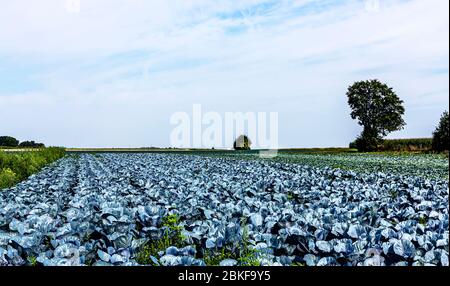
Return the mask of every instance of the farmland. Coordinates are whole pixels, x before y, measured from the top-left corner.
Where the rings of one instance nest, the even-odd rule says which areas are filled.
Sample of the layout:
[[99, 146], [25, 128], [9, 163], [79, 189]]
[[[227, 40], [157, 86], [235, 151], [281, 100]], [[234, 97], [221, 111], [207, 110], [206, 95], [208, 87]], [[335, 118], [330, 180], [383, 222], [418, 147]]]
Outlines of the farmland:
[[88, 153], [72, 153], [12, 188], [0, 191], [0, 265], [6, 265], [282, 265], [286, 266], [297, 265], [448, 265], [448, 158], [442, 155], [428, 154], [365, 154], [349, 152], [284, 150], [273, 159], [261, 159], [256, 151], [242, 152], [216, 151], [212, 152]]
[[[416, 176], [431, 179], [444, 179], [448, 180], [449, 172], [448, 156], [440, 154], [408, 153], [410, 152], [400, 153], [380, 153], [330, 152], [303, 152], [281, 151], [275, 158], [269, 159], [275, 161], [288, 163], [303, 164], [321, 168], [326, 167], [336, 168], [368, 174], [380, 172], [408, 176]], [[259, 159], [259, 153], [244, 154], [236, 154], [228, 153], [230, 157], [246, 158], [250, 157]]]
[[3, 188], [10, 187], [25, 179], [29, 176], [37, 172], [47, 165], [63, 157], [65, 153], [64, 148], [54, 148], [36, 149], [27, 149], [15, 148], [0, 150], [0, 190]]

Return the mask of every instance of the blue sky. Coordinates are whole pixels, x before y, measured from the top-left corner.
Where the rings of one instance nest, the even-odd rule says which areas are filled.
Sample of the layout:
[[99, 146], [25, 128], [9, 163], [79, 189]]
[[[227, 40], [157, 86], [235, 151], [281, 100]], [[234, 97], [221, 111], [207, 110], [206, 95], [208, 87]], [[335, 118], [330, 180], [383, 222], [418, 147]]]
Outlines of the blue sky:
[[349, 85], [358, 80], [377, 78], [391, 86], [405, 102], [407, 126], [404, 130], [390, 134], [390, 138], [429, 137], [441, 114], [449, 105], [449, 2], [441, 0], [350, 0], [346, 1], [310, 0], [189, 1], [185, 0], [164, 1], [72, 0], [12, 1], [0, 0], [0, 134], [15, 136], [21, 140], [37, 140], [47, 144], [80, 147], [115, 147], [168, 146], [171, 129], [169, 119], [175, 111], [191, 112], [193, 103], [202, 104], [203, 110], [220, 112], [274, 111], [279, 113], [279, 143], [281, 147], [313, 147], [346, 146], [362, 130], [349, 115], [345, 93]]

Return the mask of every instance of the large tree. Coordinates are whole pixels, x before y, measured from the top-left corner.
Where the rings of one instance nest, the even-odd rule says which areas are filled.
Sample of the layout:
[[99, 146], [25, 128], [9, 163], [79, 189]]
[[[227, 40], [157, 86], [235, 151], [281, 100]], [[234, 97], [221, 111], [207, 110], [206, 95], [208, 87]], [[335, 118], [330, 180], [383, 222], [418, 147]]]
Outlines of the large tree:
[[16, 139], [12, 137], [8, 136], [0, 136], [0, 146], [5, 147], [17, 147], [19, 143], [20, 142]]
[[450, 146], [449, 131], [449, 114], [446, 110], [442, 115], [439, 124], [436, 129], [433, 133], [433, 139], [432, 144], [434, 152], [435, 151], [441, 152], [447, 150], [448, 152]]
[[361, 151], [375, 151], [381, 142], [383, 137], [387, 135], [388, 133], [402, 129], [406, 124], [402, 117], [405, 111], [402, 100], [398, 97], [391, 87], [375, 79], [371, 80], [355, 82], [347, 91], [348, 103], [352, 111], [350, 116], [354, 119], [357, 119], [359, 124], [363, 127], [363, 131], [356, 141], [357, 148]]

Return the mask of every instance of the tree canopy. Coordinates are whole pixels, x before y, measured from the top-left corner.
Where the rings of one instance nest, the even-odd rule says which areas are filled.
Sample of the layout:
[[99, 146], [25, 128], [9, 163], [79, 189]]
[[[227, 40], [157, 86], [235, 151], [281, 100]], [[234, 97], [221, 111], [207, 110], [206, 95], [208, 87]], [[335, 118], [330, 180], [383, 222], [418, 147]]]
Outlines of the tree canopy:
[[373, 151], [377, 146], [384, 136], [391, 132], [402, 129], [406, 124], [402, 117], [405, 111], [402, 100], [398, 97], [391, 87], [375, 79], [356, 82], [347, 90], [348, 103], [351, 109], [351, 115], [352, 119], [357, 119], [359, 124], [363, 127], [363, 131], [356, 141], [356, 145], [360, 151]]
[[235, 141], [233, 145], [233, 148], [236, 150], [250, 150], [250, 149], [252, 143], [248, 137], [249, 136], [244, 135], [240, 135]]
[[19, 143], [19, 141], [13, 137], [7, 136], [0, 136], [0, 146], [5, 147], [17, 147]]
[[24, 142], [20, 142], [19, 147], [24, 147], [39, 148], [43, 148], [46, 146], [42, 143], [38, 143], [34, 141], [22, 141]]
[[439, 125], [437, 126], [435, 131], [433, 133], [433, 143], [432, 141], [433, 150], [438, 152], [447, 151], [449, 150], [450, 141], [449, 138], [449, 115], [448, 111], [445, 111], [442, 115], [440, 119]]

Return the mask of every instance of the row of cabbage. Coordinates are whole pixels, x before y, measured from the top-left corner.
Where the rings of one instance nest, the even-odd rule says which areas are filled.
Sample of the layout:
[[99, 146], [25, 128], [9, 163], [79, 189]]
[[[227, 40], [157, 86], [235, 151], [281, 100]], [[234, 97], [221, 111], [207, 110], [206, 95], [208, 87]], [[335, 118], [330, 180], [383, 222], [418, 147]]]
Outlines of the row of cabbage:
[[[272, 161], [301, 164], [317, 167], [326, 167], [337, 168], [359, 172], [370, 173], [378, 172], [409, 176], [416, 176], [431, 179], [440, 179], [449, 180], [449, 159], [447, 155], [443, 154], [407, 153], [353, 153], [349, 152], [333, 153], [320, 153], [322, 152], [304, 154], [292, 152], [278, 152], [275, 157], [268, 159]], [[258, 152], [246, 153], [225, 153], [221, 155], [232, 157], [246, 159], [256, 159], [261, 157]]]
[[259, 160], [238, 160], [227, 158], [162, 154], [110, 154], [69, 156], [13, 188], [0, 193], [0, 265], [185, 265], [333, 265], [448, 265], [448, 181], [380, 173], [367, 174], [330, 168]]

